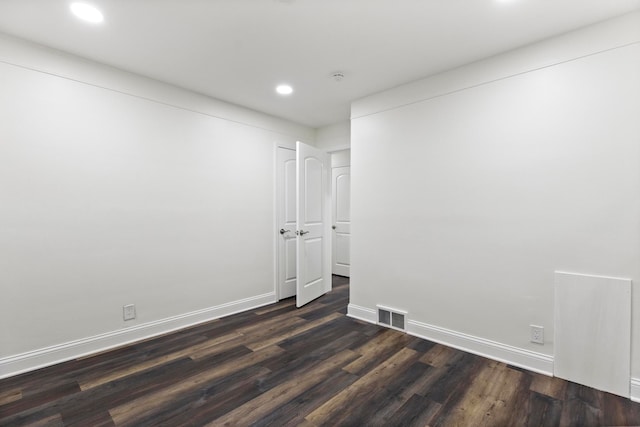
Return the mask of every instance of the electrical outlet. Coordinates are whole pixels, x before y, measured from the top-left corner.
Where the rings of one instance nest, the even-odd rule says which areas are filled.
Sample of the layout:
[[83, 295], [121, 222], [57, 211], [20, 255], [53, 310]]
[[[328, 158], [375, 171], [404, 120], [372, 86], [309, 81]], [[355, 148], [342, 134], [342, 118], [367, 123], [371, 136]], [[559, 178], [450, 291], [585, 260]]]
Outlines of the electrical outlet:
[[132, 320], [136, 318], [136, 313], [135, 306], [134, 304], [131, 304], [123, 306], [123, 318], [125, 321], [130, 320]]
[[531, 342], [540, 344], [544, 344], [544, 327], [540, 326], [532, 325], [530, 325], [530, 340]]

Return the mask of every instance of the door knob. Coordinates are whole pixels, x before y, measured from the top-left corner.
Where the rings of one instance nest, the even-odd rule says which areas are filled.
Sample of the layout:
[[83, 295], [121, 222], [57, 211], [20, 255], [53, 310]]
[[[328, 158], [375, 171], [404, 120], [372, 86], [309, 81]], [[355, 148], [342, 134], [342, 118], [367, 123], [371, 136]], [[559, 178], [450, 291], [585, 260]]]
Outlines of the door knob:
[[300, 230], [295, 233], [299, 235], [302, 236], [309, 233], [309, 231]]
[[288, 232], [290, 232], [290, 230], [281, 229], [280, 228], [279, 233], [282, 235]]
[[332, 225], [332, 229], [334, 230], [338, 227], [336, 225]]

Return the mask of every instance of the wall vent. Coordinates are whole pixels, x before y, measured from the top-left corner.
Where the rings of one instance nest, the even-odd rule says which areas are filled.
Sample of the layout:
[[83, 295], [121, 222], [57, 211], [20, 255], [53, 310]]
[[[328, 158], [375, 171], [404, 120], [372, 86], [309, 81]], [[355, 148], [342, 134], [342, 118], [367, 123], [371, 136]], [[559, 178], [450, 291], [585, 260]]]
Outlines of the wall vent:
[[394, 309], [382, 306], [377, 306], [378, 310], [378, 324], [402, 331], [405, 331], [406, 326], [406, 312], [401, 310]]

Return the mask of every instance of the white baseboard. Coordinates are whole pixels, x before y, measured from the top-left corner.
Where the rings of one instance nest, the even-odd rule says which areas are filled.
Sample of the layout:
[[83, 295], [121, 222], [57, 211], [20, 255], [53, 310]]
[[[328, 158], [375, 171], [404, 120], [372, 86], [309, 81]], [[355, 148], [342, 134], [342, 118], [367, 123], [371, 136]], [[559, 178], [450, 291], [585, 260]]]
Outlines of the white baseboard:
[[277, 302], [275, 292], [265, 294], [219, 305], [188, 313], [134, 326], [127, 328], [52, 346], [0, 359], [0, 379], [96, 353], [152, 337], [164, 334], [215, 319]]
[[640, 404], [640, 378], [631, 378], [630, 397], [631, 400], [635, 402], [639, 402]]
[[[461, 350], [470, 353], [475, 354], [545, 375], [553, 376], [553, 366], [554, 360], [553, 356], [548, 355], [512, 346], [443, 328], [408, 319], [406, 332], [411, 335]], [[376, 310], [352, 304], [348, 304], [347, 316], [377, 325], [377, 315]], [[640, 378], [631, 378], [630, 385], [630, 400], [640, 403]]]
[[365, 307], [359, 306], [353, 304], [349, 304], [347, 308], [347, 316], [364, 321], [371, 323], [377, 324], [377, 318], [376, 311]]
[[[485, 357], [553, 377], [553, 357], [551, 356], [515, 347], [435, 326], [412, 320], [408, 320], [406, 330], [408, 334]], [[377, 324], [376, 310], [349, 303], [347, 314], [350, 317]], [[638, 383], [638, 394], [640, 398], [640, 383]]]
[[409, 320], [407, 323], [407, 333], [422, 338], [485, 357], [549, 376], [553, 376], [553, 357], [545, 354], [535, 352], [470, 335], [423, 323], [417, 321]]

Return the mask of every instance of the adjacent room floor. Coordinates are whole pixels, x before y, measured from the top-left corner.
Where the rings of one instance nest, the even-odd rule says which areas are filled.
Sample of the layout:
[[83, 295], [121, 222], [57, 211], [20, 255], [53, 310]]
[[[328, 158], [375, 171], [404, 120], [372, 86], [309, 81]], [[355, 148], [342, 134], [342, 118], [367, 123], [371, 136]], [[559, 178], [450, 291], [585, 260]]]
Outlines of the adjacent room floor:
[[345, 317], [349, 290], [348, 279], [334, 276], [334, 291], [298, 310], [291, 298], [262, 308], [217, 320], [133, 345], [0, 381], [0, 426], [47, 425], [107, 426], [260, 425], [287, 426], [426, 426], [621, 426], [640, 425], [640, 404], [583, 386], [533, 373], [384, 328]]

